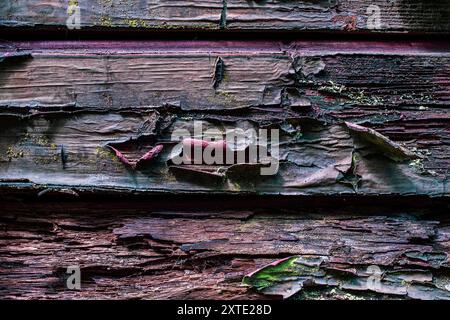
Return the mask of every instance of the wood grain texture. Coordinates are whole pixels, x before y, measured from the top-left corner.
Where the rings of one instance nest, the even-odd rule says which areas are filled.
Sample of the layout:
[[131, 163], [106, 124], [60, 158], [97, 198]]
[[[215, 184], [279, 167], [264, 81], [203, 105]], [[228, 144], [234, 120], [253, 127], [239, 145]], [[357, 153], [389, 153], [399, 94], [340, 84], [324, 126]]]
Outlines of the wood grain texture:
[[[448, 204], [412, 210], [411, 205], [393, 210], [384, 202], [381, 206], [342, 206], [338, 209], [321, 207], [289, 209], [261, 209], [256, 203], [250, 211], [235, 206], [233, 210], [202, 209], [202, 201], [180, 210], [169, 209], [170, 203], [165, 203], [165, 208], [156, 209], [149, 203], [107, 202], [3, 202], [0, 223], [0, 296], [4, 299], [254, 299], [279, 297], [293, 288], [293, 281], [281, 278], [276, 289], [270, 288], [260, 292], [242, 284], [243, 277], [278, 259], [295, 256], [302, 271], [305, 286], [295, 289], [294, 299], [450, 299], [449, 251], [450, 227], [448, 219]], [[66, 288], [67, 266], [80, 265], [82, 279], [81, 290], [73, 291]], [[370, 266], [377, 266], [383, 273], [381, 290], [375, 291], [367, 288]]]
[[[0, 73], [0, 90], [1, 152], [0, 175], [3, 186], [58, 187], [79, 189], [104, 188], [139, 191], [292, 194], [381, 194], [447, 196], [449, 192], [449, 119], [450, 57], [446, 43], [372, 43], [296, 42], [288, 44], [273, 42], [151, 42], [87, 42], [75, 43], [17, 42], [4, 49], [5, 55], [14, 56], [2, 62]], [[276, 176], [261, 177], [252, 175], [245, 165], [229, 166], [204, 165], [175, 167], [166, 161], [177, 142], [171, 135], [177, 129], [184, 128], [192, 131], [194, 120], [203, 121], [204, 129], [226, 130], [235, 128], [252, 129], [271, 128], [280, 130], [280, 170]], [[128, 167], [109, 148], [110, 144], [134, 162], [157, 145], [163, 145], [162, 151], [147, 165], [135, 170]], [[221, 80], [216, 84], [218, 57], [223, 61]], [[357, 123], [363, 130], [354, 130]], [[28, 54], [16, 57], [22, 51]]]
[[[174, 1], [150, 0], [78, 0], [72, 2], [79, 4], [81, 12], [81, 29], [102, 30], [174, 30], [249, 30], [253, 31], [282, 30], [322, 31], [331, 32], [398, 32], [448, 33], [450, 29], [450, 2], [446, 0], [436, 1], [414, 0], [375, 1], [363, 0], [314, 0], [292, 1], [270, 0], [257, 1], [253, 0], [213, 0], [191, 1], [180, 0]], [[47, 1], [17, 0], [4, 0], [0, 5], [0, 25], [11, 28], [66, 29], [68, 1], [56, 0]], [[375, 5], [380, 9], [380, 29], [374, 29], [369, 25], [374, 12], [369, 8]]]

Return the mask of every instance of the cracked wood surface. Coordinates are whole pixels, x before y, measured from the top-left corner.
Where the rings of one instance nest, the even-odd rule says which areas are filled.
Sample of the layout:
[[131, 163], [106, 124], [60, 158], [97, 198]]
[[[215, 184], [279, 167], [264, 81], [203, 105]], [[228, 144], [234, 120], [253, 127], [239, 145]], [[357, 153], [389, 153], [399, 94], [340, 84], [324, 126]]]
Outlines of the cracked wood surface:
[[[53, 188], [75, 194], [79, 191], [107, 189], [122, 191], [191, 193], [198, 192], [321, 195], [352, 194], [374, 194], [448, 196], [449, 192], [449, 119], [450, 57], [447, 43], [415, 42], [398, 42], [394, 43], [313, 41], [285, 43], [257, 41], [253, 42], [184, 42], [180, 41], [114, 42], [12, 42], [3, 47], [0, 69], [0, 179], [3, 188], [37, 188], [38, 192]], [[204, 129], [216, 129], [223, 133], [234, 128], [258, 130], [264, 128], [280, 130], [279, 173], [263, 177], [252, 174], [263, 165], [172, 165], [169, 160], [177, 141], [171, 135], [177, 128], [192, 131], [194, 120], [202, 120]], [[143, 158], [151, 160], [136, 168], [126, 163], [137, 163]]]
[[[415, 0], [372, 1], [366, 0], [314, 0], [292, 1], [268, 0], [210, 0], [192, 1], [176, 0], [172, 1], [150, 0], [78, 0], [70, 2], [59, 0], [44, 1], [28, 0], [3, 0], [0, 5], [0, 26], [11, 28], [34, 28], [34, 30], [62, 30], [66, 29], [68, 3], [79, 4], [82, 30], [152, 30], [156, 31], [173, 30], [244, 30], [256, 31], [279, 30], [285, 31], [294, 30], [331, 32], [416, 33], [421, 32], [448, 33], [450, 29], [450, 4], [448, 0], [437, 1]], [[377, 5], [380, 11], [380, 26], [374, 29], [371, 23], [378, 12]]]
[[[289, 206], [263, 206], [255, 202], [252, 209], [244, 209], [231, 199], [232, 203], [225, 202], [234, 209], [214, 209], [217, 204], [199, 201], [178, 209], [169, 208], [173, 202], [128, 202], [32, 202], [19, 202], [3, 201], [0, 219], [0, 297], [8, 299], [60, 299], [64, 298], [153, 299], [268, 299], [286, 296], [297, 299], [397, 299], [401, 298], [424, 299], [450, 299], [449, 247], [450, 241], [449, 201], [425, 205], [421, 201], [413, 210], [414, 200], [407, 205], [392, 207], [380, 197], [378, 205], [338, 205], [317, 205], [297, 200]], [[67, 290], [65, 286], [67, 266], [81, 266], [82, 287], [80, 291]], [[282, 258], [297, 262], [294, 269], [283, 269], [269, 273], [263, 279], [260, 269]], [[374, 290], [368, 286], [375, 265], [381, 273], [381, 285]], [[253, 281], [246, 280], [244, 285], [241, 280], [250, 275]]]
[[[22, 41], [0, 42], [0, 275], [0, 299], [256, 299], [450, 299], [450, 225], [449, 212], [450, 126], [450, 45], [445, 41], [236, 41]], [[306, 0], [302, 1], [204, 0], [199, 1], [75, 0], [81, 9], [81, 34], [95, 36], [120, 31], [125, 35], [170, 31], [205, 31], [215, 35], [277, 31], [292, 38], [296, 31], [330, 34], [448, 34], [450, 29], [450, 1], [392, 0]], [[267, 156], [280, 162], [280, 171], [274, 176], [259, 176], [266, 159], [244, 164], [176, 164], [173, 159], [180, 151], [172, 134], [178, 129], [193, 131], [194, 121], [202, 121], [204, 129], [229, 130], [280, 129], [280, 153]], [[23, 35], [47, 36], [52, 31], [67, 33], [67, 1], [2, 0], [0, 4], [0, 26], [6, 38]], [[223, 137], [214, 143], [195, 136], [182, 140], [183, 147], [204, 149], [213, 144], [226, 151], [229, 146]], [[66, 290], [67, 267], [81, 266], [82, 290]], [[380, 29], [370, 27], [370, 20], [376, 10], [380, 6]]]

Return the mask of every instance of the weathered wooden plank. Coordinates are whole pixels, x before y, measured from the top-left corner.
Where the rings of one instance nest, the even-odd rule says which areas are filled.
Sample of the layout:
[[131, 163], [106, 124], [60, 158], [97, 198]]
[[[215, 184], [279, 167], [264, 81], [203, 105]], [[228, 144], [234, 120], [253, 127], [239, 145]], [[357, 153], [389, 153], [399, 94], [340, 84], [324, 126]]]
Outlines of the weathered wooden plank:
[[[4, 299], [203, 299], [244, 299], [267, 298], [295, 293], [294, 298], [371, 299], [411, 298], [416, 299], [450, 299], [449, 251], [450, 228], [447, 214], [449, 207], [446, 203], [423, 209], [411, 209], [411, 205], [395, 209], [383, 203], [383, 209], [372, 206], [311, 207], [292, 209], [262, 209], [257, 206], [249, 211], [235, 206], [232, 212], [204, 208], [201, 201], [179, 210], [167, 209], [173, 205], [167, 203], [159, 209], [151, 208], [154, 203], [106, 202], [74, 202], [20, 203], [3, 201], [0, 219], [0, 296]], [[273, 261], [290, 256], [297, 257], [297, 277], [302, 276], [304, 287], [296, 285], [274, 272], [270, 279], [279, 279], [275, 286], [266, 286], [261, 293], [241, 284], [244, 277]], [[68, 266], [79, 266], [81, 270], [81, 291], [68, 290], [66, 286]], [[369, 286], [374, 268], [384, 273], [379, 286], [374, 288]], [[254, 280], [251, 284], [261, 289], [261, 281]]]
[[67, 28], [68, 12], [68, 7], [72, 5], [79, 8], [81, 27], [90, 29], [94, 28], [103, 29], [130, 28], [134, 29], [138, 28], [159, 30], [188, 28], [193, 29], [218, 29], [222, 5], [222, 0], [170, 1], [151, 0], [147, 1], [135, 0], [89, 0], [65, 1], [61, 0], [41, 1], [22, 0], [16, 1], [5, 0], [0, 6], [0, 25], [7, 27], [34, 27], [37, 31], [40, 27], [49, 28]]
[[449, 14], [450, 2], [446, 0], [442, 1], [403, 0], [387, 1], [377, 0], [373, 1], [335, 0], [289, 1], [268, 0], [264, 1], [253, 1], [227, 0], [227, 25], [228, 29], [277, 30], [310, 30], [356, 32], [448, 32], [450, 25]]
[[182, 0], [170, 1], [150, 0], [146, 1], [138, 0], [79, 0], [73, 1], [53, 0], [49, 1], [21, 0], [4, 0], [0, 5], [0, 25], [12, 28], [25, 28], [66, 29], [69, 15], [67, 10], [69, 5], [77, 5], [80, 10], [80, 30], [111, 30], [126, 29], [159, 30], [213, 30], [217, 29], [236, 30], [289, 30], [343, 32], [438, 32], [448, 33], [450, 29], [450, 1], [400, 0], [389, 1], [379, 0], [374, 1], [364, 0], [316, 0], [290, 1], [268, 0], [261, 1], [219, 0], [186, 1]]
[[[367, 42], [358, 50], [361, 43], [297, 42], [287, 45], [274, 42], [233, 42], [225, 44], [205, 42], [123, 42], [49, 43], [9, 43], [4, 56], [14, 56], [2, 62], [0, 72], [0, 90], [1, 152], [0, 175], [3, 186], [43, 186], [174, 192], [253, 192], [271, 194], [423, 194], [435, 196], [448, 195], [449, 143], [450, 56], [446, 44], [414, 43], [381, 44]], [[172, 134], [178, 129], [189, 129], [192, 135], [195, 121], [202, 121], [203, 129], [216, 129], [225, 134], [226, 130], [272, 128], [280, 131], [279, 171], [276, 175], [263, 177], [251, 174], [260, 167], [200, 164], [176, 166], [168, 161], [178, 141]], [[143, 167], [133, 168], [119, 161], [118, 152], [131, 161], [136, 161], [155, 146], [158, 151]], [[217, 65], [218, 58], [222, 64], [219, 76]]]

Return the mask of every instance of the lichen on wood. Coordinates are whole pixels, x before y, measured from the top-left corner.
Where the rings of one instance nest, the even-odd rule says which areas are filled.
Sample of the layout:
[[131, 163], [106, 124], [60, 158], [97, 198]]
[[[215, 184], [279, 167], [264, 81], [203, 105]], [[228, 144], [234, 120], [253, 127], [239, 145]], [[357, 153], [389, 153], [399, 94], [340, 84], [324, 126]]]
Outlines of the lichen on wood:
[[[76, 1], [82, 15], [80, 32], [117, 30], [140, 31], [144, 32], [173, 30], [182, 31], [186, 30], [191, 31], [215, 30], [228, 31], [270, 31], [274, 30], [311, 32], [348, 33], [364, 32], [369, 33], [440, 33], [444, 34], [449, 32], [449, 0], [436, 1], [418, 0], [394, 0], [387, 2], [383, 0], [358, 0], [284, 1], [198, 0], [194, 2], [183, 0], [173, 0], [169, 2], [158, 0], [141, 1], [137, 0], [118, 1], [96, 0], [94, 1]], [[59, 30], [66, 33], [67, 8], [58, 0], [47, 1], [39, 0], [3, 0], [0, 6], [0, 26], [18, 30], [32, 27], [36, 30]], [[380, 26], [372, 26], [373, 12], [368, 9], [374, 7], [378, 9], [381, 17]]]
[[[86, 194], [61, 202], [62, 195], [49, 193], [46, 202], [29, 201], [20, 203], [3, 200], [3, 212], [0, 216], [0, 296], [6, 299], [270, 299], [282, 296], [299, 299], [448, 299], [450, 278], [448, 254], [449, 250], [449, 237], [448, 202], [412, 199], [406, 200], [402, 203], [378, 197], [363, 203], [350, 199], [333, 205], [330, 198], [313, 200], [291, 199], [290, 205], [258, 199], [223, 199], [221, 204], [209, 197], [193, 199], [188, 203], [145, 197], [147, 201], [130, 201], [114, 197], [105, 202], [97, 197], [92, 201], [86, 200]], [[67, 266], [80, 265], [82, 290], [68, 290], [65, 284], [67, 277]], [[252, 209], [247, 208], [249, 201], [254, 204]], [[373, 205], [374, 202], [383, 203], [382, 207]], [[273, 262], [284, 258], [273, 267]]]
[[[0, 93], [1, 149], [4, 162], [0, 163], [0, 177], [13, 181], [24, 180], [32, 182], [22, 186], [45, 185], [68, 188], [110, 188], [157, 192], [190, 192], [286, 194], [299, 195], [373, 194], [447, 196], [449, 188], [448, 170], [450, 161], [447, 145], [449, 113], [447, 109], [449, 81], [447, 47], [421, 43], [399, 43], [393, 47], [373, 43], [299, 42], [236, 42], [226, 44], [197, 42], [193, 43], [145, 41], [141, 43], [99, 41], [86, 46], [80, 43], [15, 42], [13, 46], [32, 52], [33, 58], [4, 65]], [[181, 128], [191, 129], [194, 121], [202, 121], [206, 129], [214, 129], [223, 133], [234, 128], [257, 130], [268, 128], [280, 130], [279, 170], [275, 175], [261, 178], [253, 174], [259, 163], [232, 166], [197, 164], [171, 166], [169, 159], [178, 141], [172, 139], [172, 133]], [[131, 170], [141, 157], [159, 145], [164, 146], [156, 158], [138, 170]], [[120, 162], [116, 152], [105, 152], [109, 144], [129, 162]], [[219, 60], [210, 58], [211, 45]], [[220, 59], [226, 63], [226, 74], [220, 65]], [[68, 70], [63, 76], [59, 71], [60, 66]], [[216, 77], [217, 89], [210, 84]]]

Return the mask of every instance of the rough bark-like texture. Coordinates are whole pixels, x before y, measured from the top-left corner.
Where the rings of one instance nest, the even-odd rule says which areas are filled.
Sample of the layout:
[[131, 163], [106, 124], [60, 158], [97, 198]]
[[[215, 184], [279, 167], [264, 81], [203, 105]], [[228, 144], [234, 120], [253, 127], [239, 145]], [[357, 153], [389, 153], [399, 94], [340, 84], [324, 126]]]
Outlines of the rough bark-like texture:
[[[354, 34], [395, 34], [448, 35], [450, 30], [450, 1], [385, 0], [313, 0], [295, 1], [211, 0], [193, 1], [81, 0], [61, 1], [1, 0], [0, 25], [4, 38], [28, 35], [38, 38], [58, 34], [96, 38], [122, 31], [123, 41], [14, 41], [0, 43], [0, 298], [19, 299], [109, 298], [114, 299], [268, 299], [450, 299], [450, 222], [449, 213], [450, 125], [450, 43], [443, 41], [331, 41], [327, 40], [295, 41], [128, 41], [126, 36], [159, 34], [164, 30], [174, 30], [181, 39], [184, 30], [219, 36], [269, 34], [292, 39], [298, 30], [328, 36]], [[280, 135], [279, 154], [270, 146], [268, 154], [238, 164], [175, 163], [181, 147], [226, 150], [232, 147], [224, 138], [226, 130], [279, 129]], [[80, 266], [83, 288], [74, 291], [66, 288], [67, 267]], [[80, 6], [81, 30], [67, 33], [68, 5]], [[203, 129], [217, 129], [222, 137], [212, 142], [194, 134], [194, 121], [202, 121]], [[280, 168], [276, 175], [260, 176], [268, 160], [278, 160]], [[179, 129], [188, 129], [190, 136], [180, 141], [172, 134]], [[249, 153], [250, 147], [244, 139], [237, 146]]]
[[[378, 199], [379, 206], [346, 206], [314, 207], [305, 199], [297, 199], [296, 209], [269, 207], [260, 210], [257, 200], [251, 210], [243, 210], [233, 199], [223, 203], [233, 210], [216, 210], [212, 201], [208, 207], [203, 201], [194, 202], [182, 209], [168, 209], [168, 204], [118, 202], [24, 202], [20, 203], [3, 201], [0, 219], [0, 294], [1, 298], [36, 299], [76, 298], [203, 299], [236, 299], [275, 298], [280, 295], [294, 298], [369, 299], [391, 298], [448, 299], [450, 295], [449, 251], [450, 231], [448, 216], [448, 202], [429, 203], [432, 209], [421, 208], [427, 202], [411, 199], [410, 204], [401, 208], [390, 208], [386, 199]], [[289, 274], [290, 270], [282, 270], [261, 282], [262, 274], [253, 274], [254, 283], [247, 277], [245, 282], [256, 287], [241, 284], [244, 277], [279, 258], [296, 256], [297, 273]], [[82, 287], [80, 291], [66, 290], [67, 266], [81, 266]], [[374, 289], [368, 285], [375, 270], [380, 270], [380, 286]], [[418, 203], [417, 209], [411, 209], [414, 200]], [[298, 203], [310, 206], [301, 208]]]
[[[104, 188], [123, 190], [178, 192], [231, 192], [277, 194], [381, 194], [447, 196], [449, 192], [449, 119], [450, 57], [447, 44], [425, 42], [388, 44], [368, 42], [296, 42], [289, 44], [274, 42], [233, 42], [229, 43], [195, 42], [152, 42], [90, 42], [72, 43], [20, 42], [8, 44], [0, 70], [0, 157], [0, 175], [3, 187], [73, 188], [73, 194], [79, 189]], [[280, 170], [276, 175], [260, 177], [259, 173], [264, 164], [257, 159], [251, 164], [223, 165], [192, 164], [176, 165], [169, 161], [178, 142], [171, 134], [177, 129], [188, 129], [192, 135], [194, 120], [203, 120], [203, 129], [216, 129], [224, 134], [227, 129], [280, 129], [280, 153], [271, 157], [280, 161]]]
[[116, 30], [120, 29], [165, 30], [180, 30], [184, 29], [195, 30], [282, 30], [365, 32], [450, 32], [450, 4], [448, 0], [437, 1], [415, 0], [374, 1], [366, 0], [314, 0], [292, 1], [270, 0], [209, 0], [193, 1], [175, 0], [171, 1], [151, 0], [147, 1], [135, 0], [75, 0], [71, 1], [55, 0], [47, 1], [25, 0], [3, 0], [0, 5], [0, 25], [13, 28], [24, 28], [65, 29], [69, 15], [67, 10], [69, 3], [73, 5], [78, 4], [80, 9], [81, 25], [82, 30]]

